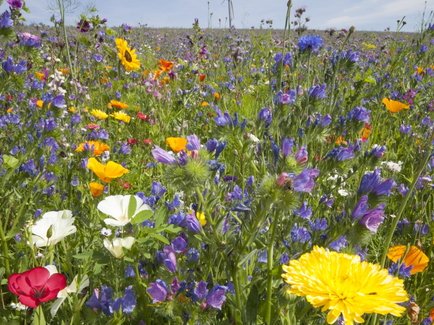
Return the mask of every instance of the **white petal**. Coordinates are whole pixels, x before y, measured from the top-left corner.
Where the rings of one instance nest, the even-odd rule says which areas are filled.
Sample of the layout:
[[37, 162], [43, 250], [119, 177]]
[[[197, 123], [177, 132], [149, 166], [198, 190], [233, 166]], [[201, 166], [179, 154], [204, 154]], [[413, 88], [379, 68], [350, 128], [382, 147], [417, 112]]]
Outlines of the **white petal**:
[[122, 247], [126, 248], [127, 249], [131, 249], [131, 248], [135, 241], [135, 238], [130, 236], [130, 237], [123, 238], [122, 241]]
[[122, 203], [123, 196], [121, 195], [117, 195], [113, 196], [109, 196], [99, 203], [97, 207], [101, 212], [110, 216], [116, 219], [121, 219], [123, 214]]
[[120, 227], [124, 226], [129, 223], [129, 220], [124, 221], [120, 221], [115, 219], [109, 218], [104, 219], [104, 221], [106, 224], [107, 225], [115, 227]]
[[48, 265], [44, 267], [49, 271], [50, 275], [50, 276], [54, 274], [58, 273], [58, 271], [55, 265]]

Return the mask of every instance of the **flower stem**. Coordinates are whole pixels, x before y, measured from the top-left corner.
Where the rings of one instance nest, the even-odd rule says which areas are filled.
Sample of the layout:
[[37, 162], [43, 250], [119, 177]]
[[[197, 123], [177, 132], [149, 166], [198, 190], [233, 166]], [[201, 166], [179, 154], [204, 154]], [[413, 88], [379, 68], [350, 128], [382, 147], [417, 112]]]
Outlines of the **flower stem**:
[[3, 226], [1, 219], [0, 220], [0, 239], [2, 243], [3, 253], [4, 261], [4, 265], [6, 274], [11, 274], [10, 269], [9, 256], [9, 252], [7, 242], [4, 231]]
[[272, 284], [273, 276], [272, 274], [274, 258], [273, 259], [274, 251], [274, 239], [276, 230], [276, 226], [279, 221], [279, 213], [273, 214], [273, 218], [270, 231], [271, 233], [268, 244], [267, 251], [267, 291], [266, 306], [266, 310], [265, 323], [269, 325], [271, 322], [272, 296]]

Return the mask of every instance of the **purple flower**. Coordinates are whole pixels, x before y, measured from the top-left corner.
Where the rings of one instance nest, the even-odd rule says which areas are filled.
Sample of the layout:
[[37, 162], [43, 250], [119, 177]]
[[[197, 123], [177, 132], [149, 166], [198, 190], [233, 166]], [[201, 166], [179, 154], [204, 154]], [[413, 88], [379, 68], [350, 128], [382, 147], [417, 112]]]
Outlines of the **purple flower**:
[[202, 228], [198, 220], [195, 216], [194, 214], [187, 214], [184, 219], [180, 225], [195, 233], [196, 233], [200, 232]]
[[294, 145], [294, 139], [292, 138], [284, 138], [282, 141], [282, 153], [284, 157], [286, 157], [291, 154], [292, 154], [292, 150]]
[[221, 310], [222, 306], [226, 299], [225, 295], [228, 288], [224, 286], [217, 285], [211, 289], [208, 294], [205, 302], [206, 306], [210, 306], [217, 309]]
[[308, 94], [310, 98], [317, 99], [323, 99], [327, 97], [326, 90], [326, 84], [321, 84], [323, 85], [317, 85], [313, 86], [308, 90]]
[[300, 50], [300, 51], [304, 52], [306, 51], [310, 51], [314, 53], [318, 52], [323, 45], [324, 43], [323, 39], [318, 35], [306, 35], [300, 37], [297, 44]]
[[305, 164], [308, 160], [308, 152], [306, 147], [304, 146], [302, 146], [295, 154], [295, 158], [298, 164]]
[[63, 95], [59, 95], [55, 97], [54, 97], [52, 101], [53, 106], [57, 107], [58, 108], [66, 108], [66, 104], [65, 99]]
[[187, 144], [186, 146], [189, 151], [196, 151], [200, 149], [200, 141], [198, 137], [194, 134], [192, 135], [187, 136]]
[[7, 0], [7, 2], [12, 9], [21, 9], [23, 6], [23, 1], [19, 0]]
[[359, 223], [366, 227], [366, 228], [372, 232], [377, 232], [379, 226], [380, 226], [384, 219], [384, 209], [385, 205], [384, 204], [380, 204], [375, 208], [366, 212], [361, 219]]
[[157, 197], [159, 197], [163, 196], [166, 191], [166, 189], [161, 183], [153, 181], [151, 185], [151, 194]]
[[368, 202], [368, 197], [367, 195], [363, 195], [359, 200], [356, 205], [352, 212], [352, 217], [356, 219], [358, 219], [362, 217], [367, 211], [369, 207]]
[[267, 127], [271, 124], [272, 120], [272, 111], [267, 107], [261, 109], [258, 115], [258, 119], [264, 122], [265, 126]]
[[11, 19], [11, 15], [9, 11], [8, 10], [4, 12], [0, 15], [0, 29], [9, 28], [13, 26], [13, 20]]
[[211, 139], [209, 139], [206, 144], [206, 147], [209, 152], [213, 152], [216, 148], [218, 144], [218, 140], [217, 140], [213, 138]]
[[200, 255], [199, 251], [198, 250], [194, 248], [190, 248], [186, 254], [187, 260], [190, 263], [194, 263], [198, 262]]
[[384, 195], [389, 196], [392, 188], [396, 186], [396, 183], [392, 179], [382, 180], [380, 174], [381, 173], [380, 169], [375, 169], [374, 172], [366, 173], [362, 178], [358, 191], [359, 194], [364, 194], [373, 193], [379, 196]]
[[202, 300], [206, 298], [208, 293], [207, 284], [205, 281], [200, 281], [194, 290], [194, 295], [197, 297], [195, 297], [198, 301]]
[[179, 236], [172, 240], [171, 245], [177, 254], [178, 253], [182, 253], [187, 249], [188, 245], [188, 243], [186, 239], [182, 236]]
[[304, 219], [308, 219], [311, 217], [312, 213], [312, 208], [308, 206], [307, 202], [305, 200], [302, 205], [299, 209], [295, 210], [294, 209], [294, 214]]
[[387, 148], [384, 146], [374, 145], [372, 149], [369, 153], [370, 156], [373, 156], [377, 158], [381, 158], [384, 154]]
[[339, 252], [344, 248], [348, 246], [348, 242], [346, 236], [340, 236], [339, 238], [329, 244], [329, 247], [334, 250]]
[[41, 46], [41, 38], [38, 36], [25, 32], [21, 33], [18, 33], [19, 43], [20, 45], [24, 46], [37, 48]]
[[157, 146], [151, 151], [151, 152], [154, 159], [159, 162], [165, 164], [172, 164], [176, 163], [176, 161], [175, 157], [168, 152], [161, 148]]
[[362, 106], [358, 106], [351, 110], [348, 114], [348, 119], [356, 120], [359, 121], [367, 123], [371, 122], [370, 121], [370, 117], [371, 111]]
[[328, 223], [326, 218], [318, 218], [320, 219], [316, 219], [312, 222], [313, 221], [309, 222], [310, 227], [312, 231], [323, 231], [327, 229], [328, 227]]
[[296, 101], [296, 97], [297, 95], [295, 90], [291, 89], [286, 93], [281, 92], [283, 91], [279, 91], [276, 95], [274, 99], [274, 102], [277, 104], [287, 105], [288, 104], [292, 104]]
[[319, 171], [320, 170], [316, 169], [306, 168], [308, 169], [303, 170], [300, 174], [292, 178], [292, 186], [295, 192], [304, 192], [311, 193], [312, 190], [315, 185], [315, 180], [318, 176], [319, 175]]
[[157, 279], [154, 283], [150, 283], [147, 289], [148, 294], [150, 295], [153, 300], [153, 303], [156, 303], [165, 301], [167, 297], [168, 293], [167, 285], [166, 284], [163, 280]]
[[296, 224], [292, 227], [291, 232], [291, 238], [293, 242], [299, 242], [304, 244], [305, 243], [309, 242], [311, 239], [311, 235], [307, 228], [304, 227], [300, 227]]
[[160, 259], [161, 257], [163, 263], [169, 271], [173, 273], [176, 272], [177, 268], [177, 264], [175, 252], [174, 248], [171, 246], [165, 246], [162, 253], [160, 253]]

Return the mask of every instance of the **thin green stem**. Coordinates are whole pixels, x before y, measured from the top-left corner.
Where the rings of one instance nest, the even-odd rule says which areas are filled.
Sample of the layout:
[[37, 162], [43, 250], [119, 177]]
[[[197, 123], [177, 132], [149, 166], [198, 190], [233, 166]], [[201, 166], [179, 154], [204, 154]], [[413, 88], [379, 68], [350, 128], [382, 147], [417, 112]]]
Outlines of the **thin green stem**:
[[267, 291], [266, 306], [266, 310], [265, 323], [269, 325], [271, 324], [272, 297], [273, 287], [272, 288], [273, 277], [272, 273], [273, 269], [274, 259], [274, 240], [276, 232], [276, 226], [279, 222], [279, 214], [273, 214], [273, 218], [270, 231], [271, 232], [268, 244], [267, 251]]
[[9, 252], [7, 242], [4, 231], [3, 226], [3, 224], [0, 217], [0, 238], [2, 245], [3, 252], [4, 264], [6, 274], [11, 274], [10, 269], [9, 256]]

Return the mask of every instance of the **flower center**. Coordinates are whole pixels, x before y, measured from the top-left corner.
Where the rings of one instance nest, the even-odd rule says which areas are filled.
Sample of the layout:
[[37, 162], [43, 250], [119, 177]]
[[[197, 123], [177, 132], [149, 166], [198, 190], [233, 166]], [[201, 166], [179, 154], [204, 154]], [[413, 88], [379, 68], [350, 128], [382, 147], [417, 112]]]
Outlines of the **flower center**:
[[44, 287], [40, 289], [33, 289], [33, 298], [34, 298], [38, 299], [43, 297], [46, 296], [46, 291]]
[[124, 55], [125, 58], [127, 62], [132, 62], [132, 57], [129, 51], [127, 50], [125, 50]]

